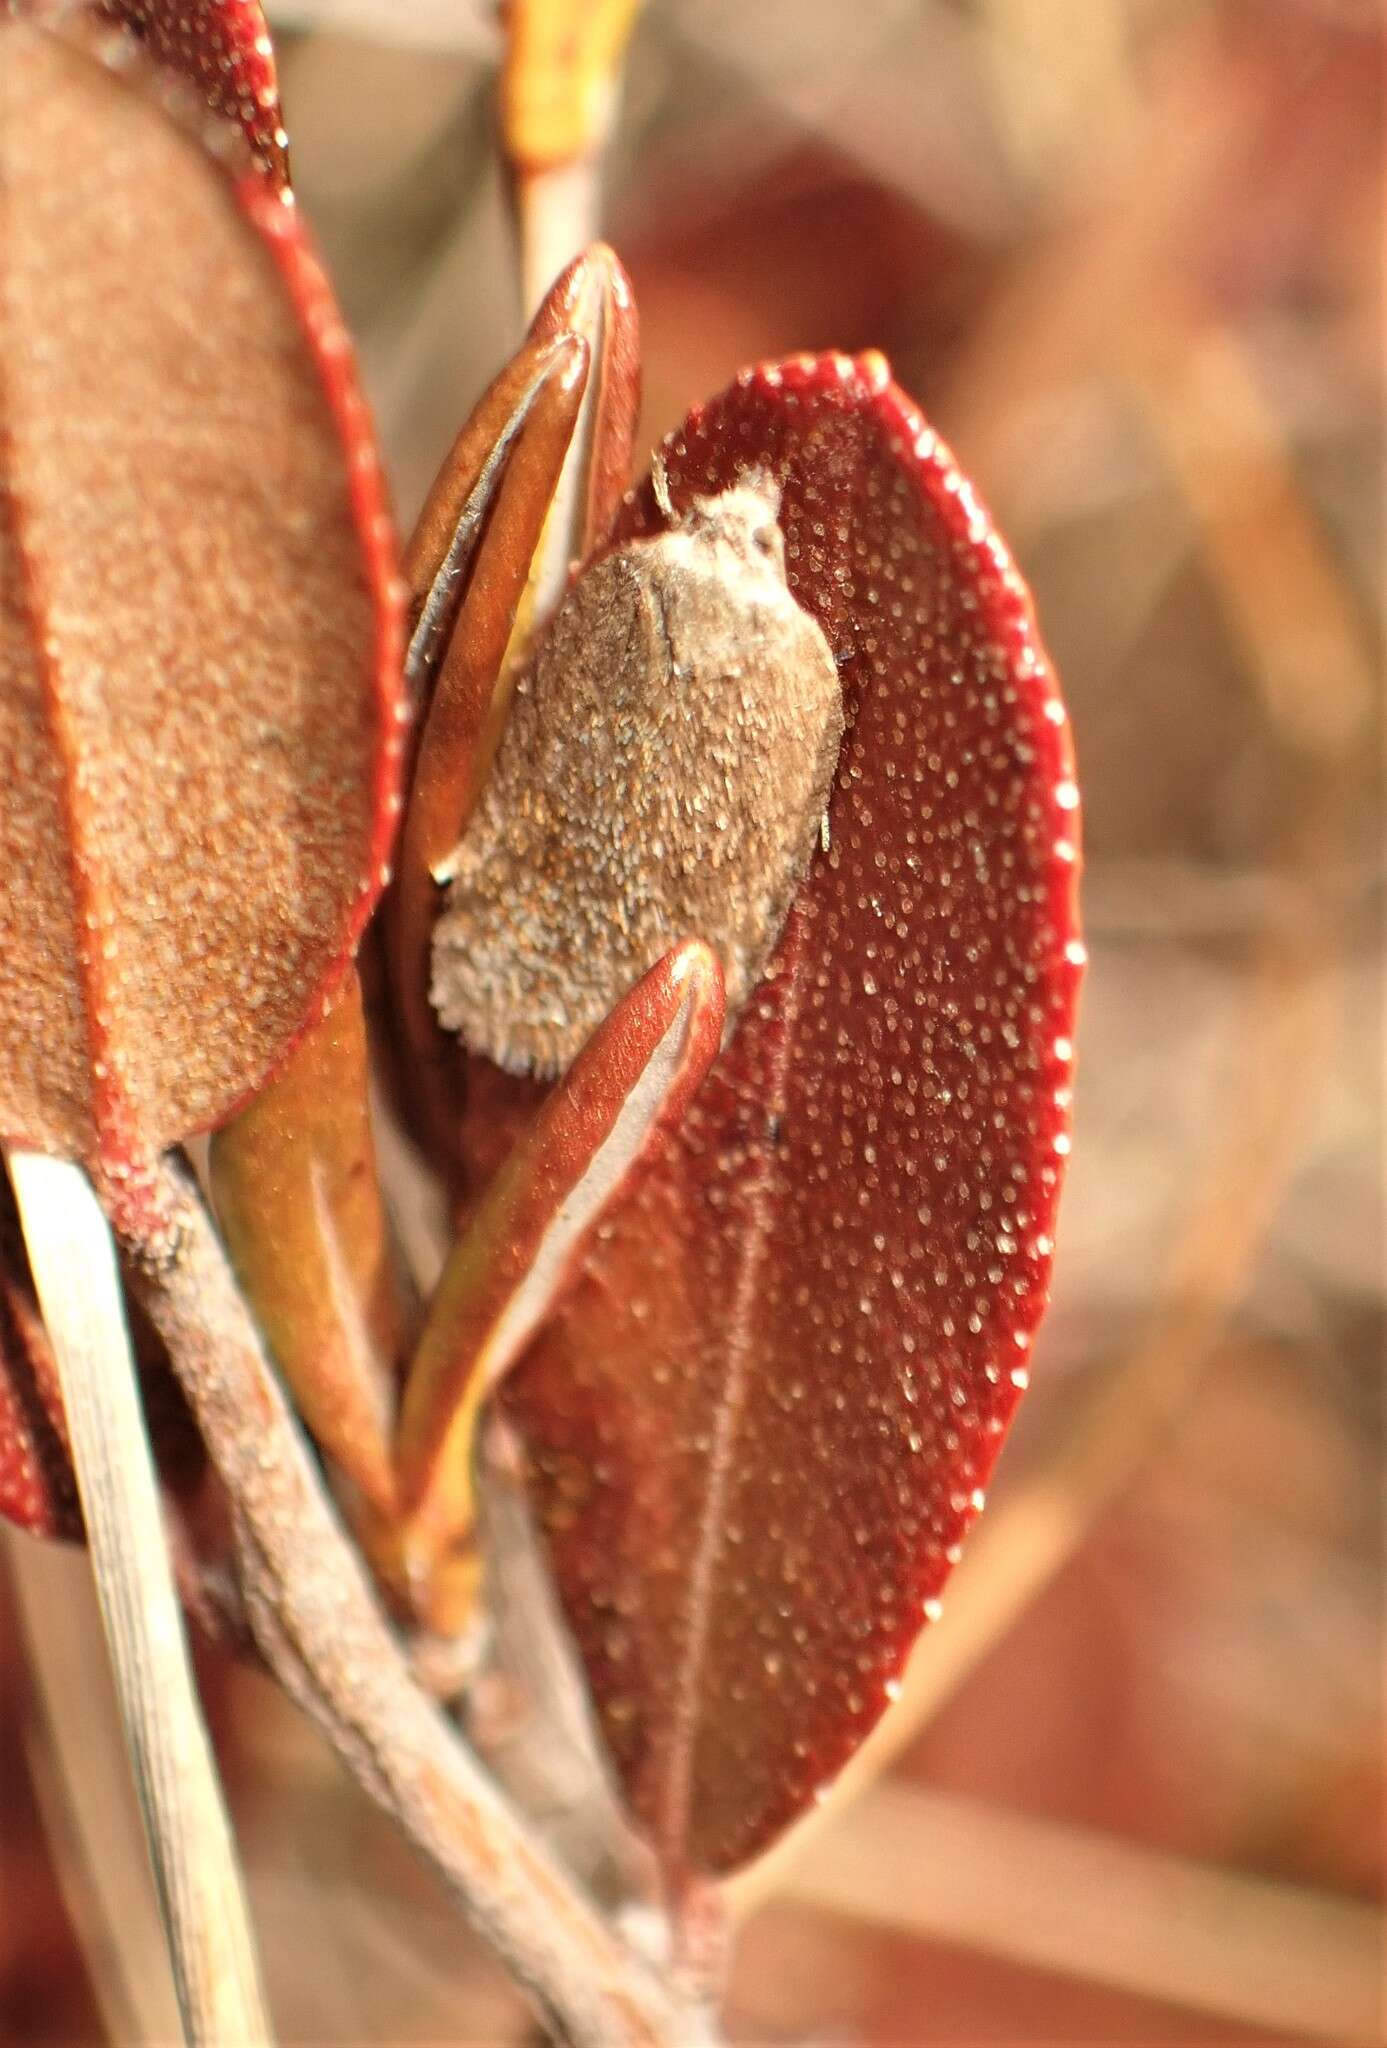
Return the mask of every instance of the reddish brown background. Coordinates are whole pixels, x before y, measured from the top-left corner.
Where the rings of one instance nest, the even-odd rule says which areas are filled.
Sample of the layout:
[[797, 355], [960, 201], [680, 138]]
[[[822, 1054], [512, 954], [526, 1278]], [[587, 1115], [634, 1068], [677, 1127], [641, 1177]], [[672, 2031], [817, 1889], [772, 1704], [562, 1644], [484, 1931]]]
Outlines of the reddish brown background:
[[[901, 1714], [913, 1730], [895, 1770], [806, 1839], [742, 1941], [730, 2008], [739, 2039], [961, 2044], [1367, 2042], [1382, 2032], [1371, 1905], [1380, 1887], [1380, 1194], [1376, 583], [1380, 476], [1380, 66], [1374, 7], [1337, 0], [653, 0], [636, 41], [606, 225], [635, 279], [645, 325], [647, 443], [746, 360], [799, 348], [881, 346], [976, 477], [1030, 579], [1073, 714], [1087, 800], [1092, 971], [1083, 1023], [1078, 1123], [1056, 1294], [1030, 1397], [941, 1625], [926, 1638]], [[275, 7], [297, 180], [357, 329], [407, 520], [450, 433], [520, 326], [503, 204], [489, 149], [490, 12], [465, 0], [356, 0], [371, 34], [321, 26], [332, 5]], [[526, 2021], [436, 1893], [261, 1680], [207, 1665], [286, 2041], [519, 2042]], [[29, 2048], [104, 2038], [30, 1789], [43, 1751], [0, 1578], [0, 2040]]]

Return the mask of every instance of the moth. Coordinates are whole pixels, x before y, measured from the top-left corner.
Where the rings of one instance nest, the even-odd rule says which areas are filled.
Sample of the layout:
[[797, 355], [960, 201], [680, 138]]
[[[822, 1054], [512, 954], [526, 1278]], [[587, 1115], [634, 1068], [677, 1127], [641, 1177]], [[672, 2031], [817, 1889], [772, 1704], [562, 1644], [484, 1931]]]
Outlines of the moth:
[[447, 896], [434, 932], [431, 997], [441, 1022], [470, 1048], [514, 1072], [556, 1077], [638, 976], [684, 935], [705, 938], [724, 964], [730, 1020], [760, 979], [820, 835], [844, 729], [837, 665], [822, 630], [789, 592], [776, 486], [760, 472], [676, 515], [656, 473], [668, 530], [611, 551], [574, 583], [518, 679], [492, 775], [446, 872]]

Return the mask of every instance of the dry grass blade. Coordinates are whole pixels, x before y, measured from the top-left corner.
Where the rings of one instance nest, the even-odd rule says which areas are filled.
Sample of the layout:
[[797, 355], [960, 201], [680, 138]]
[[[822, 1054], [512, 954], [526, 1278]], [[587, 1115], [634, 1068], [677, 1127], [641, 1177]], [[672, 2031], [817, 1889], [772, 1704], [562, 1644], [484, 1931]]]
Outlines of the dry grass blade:
[[270, 2039], [240, 1874], [213, 1757], [191, 1678], [181, 1617], [164, 1540], [157, 1485], [142, 1417], [111, 1241], [104, 1219], [82, 1171], [68, 1162], [16, 1151], [9, 1163], [41, 1304], [57, 1358], [90, 1550], [188, 2041], [238, 2048]]
[[59, 1885], [78, 1938], [94, 1996], [111, 2041], [163, 2042], [177, 2039], [180, 2021], [158, 1904], [147, 1860], [137, 1798], [126, 1763], [118, 1710], [87, 1555], [74, 1545], [31, 1541], [5, 1530], [0, 1536], [23, 1634], [25, 1664], [33, 1695], [32, 1719], [26, 1730], [26, 1753]]
[[500, 38], [494, 8], [482, 0], [411, 0], [408, 7], [399, 6], [399, 0], [283, 0], [283, 5], [272, 2], [267, 10], [275, 27], [295, 31], [318, 31], [358, 36], [383, 45], [490, 58], [497, 54]]
[[[1212, 317], [1196, 298], [1171, 286], [1163, 304], [1151, 288], [1156, 318], [1132, 326], [1121, 338], [1123, 361], [1151, 435], [1186, 505], [1222, 608], [1246, 655], [1248, 674], [1264, 700], [1269, 724], [1296, 742], [1312, 760], [1341, 761], [1361, 740], [1375, 707], [1374, 659], [1365, 624], [1302, 488], [1272, 409], [1260, 388], [1255, 361], [1233, 327]], [[1209, 447], [1221, 447], [1223, 460], [1210, 463]]]
[[1371, 1906], [1145, 1849], [1104, 1835], [894, 1783], [866, 1793], [855, 1815], [851, 1841], [837, 1836], [812, 1850], [789, 1887], [794, 1899], [921, 1937], [958, 1943], [1267, 2031], [1279, 2041], [1288, 2032], [1323, 2042], [1360, 2042], [1372, 2038], [1378, 2009], [1378, 1918]]

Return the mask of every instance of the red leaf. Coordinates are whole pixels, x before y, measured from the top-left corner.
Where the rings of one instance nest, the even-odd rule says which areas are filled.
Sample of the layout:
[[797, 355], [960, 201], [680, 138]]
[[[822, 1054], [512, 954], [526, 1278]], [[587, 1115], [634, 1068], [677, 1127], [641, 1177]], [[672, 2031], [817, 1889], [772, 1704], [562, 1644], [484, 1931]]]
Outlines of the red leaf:
[[76, 1539], [82, 1535], [82, 1519], [70, 1455], [57, 1370], [40, 1316], [8, 1181], [0, 1174], [0, 1515], [35, 1535]]
[[[255, 163], [277, 189], [289, 186], [288, 138], [284, 130], [273, 46], [261, 0], [85, 0], [87, 15], [117, 25], [155, 61], [192, 89], [207, 113], [235, 124]], [[61, 29], [81, 19], [83, 0], [9, 0], [9, 12]], [[104, 54], [118, 61], [118, 52], [109, 48]]]
[[379, 475], [343, 329], [295, 211], [256, 173], [236, 179], [153, 100], [66, 39], [13, 23], [0, 25], [0, 181], [6, 210], [0, 297], [0, 735], [13, 771], [0, 791], [0, 855], [9, 879], [0, 901], [0, 1134], [84, 1159], [114, 1198], [149, 1154], [227, 1115], [283, 1059], [342, 971], [378, 892], [398, 799], [400, 598]]
[[100, 0], [101, 12], [129, 28], [157, 59], [182, 74], [202, 97], [209, 111], [237, 122], [259, 166], [278, 187], [288, 185], [287, 137], [283, 128], [274, 55], [263, 9], [257, 0]]
[[[815, 1796], [879, 1717], [917, 1632], [934, 1607], [1016, 1405], [1045, 1292], [1068, 1113], [1072, 1023], [1082, 949], [1076, 940], [1074, 791], [1067, 729], [1024, 591], [974, 494], [879, 360], [825, 357], [759, 370], [693, 415], [664, 451], [675, 510], [759, 465], [780, 481], [790, 587], [821, 624], [839, 661], [848, 724], [830, 805], [831, 845], [815, 857], [766, 977], [661, 1163], [600, 1233], [577, 1288], [498, 1394], [527, 1444], [554, 1572], [628, 1801], [673, 1882], [687, 1869], [723, 1873], [757, 1852]], [[617, 526], [622, 539], [663, 524], [648, 483]]]

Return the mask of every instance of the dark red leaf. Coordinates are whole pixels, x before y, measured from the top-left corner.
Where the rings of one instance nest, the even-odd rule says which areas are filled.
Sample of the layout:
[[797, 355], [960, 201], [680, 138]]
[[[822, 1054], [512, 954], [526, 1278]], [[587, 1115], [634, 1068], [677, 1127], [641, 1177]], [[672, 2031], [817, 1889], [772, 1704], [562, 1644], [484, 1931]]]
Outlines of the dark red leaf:
[[[830, 805], [831, 844], [815, 858], [767, 974], [661, 1164], [601, 1231], [578, 1286], [498, 1396], [525, 1442], [555, 1575], [628, 1801], [673, 1883], [686, 1871], [725, 1872], [753, 1855], [806, 1806], [871, 1728], [945, 1582], [1017, 1403], [1045, 1293], [1068, 1120], [1072, 1028], [1082, 952], [1076, 936], [1075, 796], [1068, 733], [1023, 587], [970, 487], [877, 358], [826, 357], [761, 369], [694, 414], [663, 451], [675, 510], [757, 465], [780, 481], [790, 588], [821, 624], [839, 661], [848, 725]], [[656, 531], [664, 522], [647, 483], [618, 524], [618, 538]]]
[[273, 48], [260, 0], [100, 0], [101, 12], [130, 29], [157, 59], [179, 72], [202, 97], [209, 111], [234, 121], [240, 128], [257, 162], [276, 185], [288, 185], [287, 139], [283, 126]]
[[[81, 24], [82, 14], [122, 29], [133, 44], [191, 89], [207, 113], [236, 126], [255, 164], [276, 188], [289, 186], [288, 138], [284, 130], [273, 44], [261, 0], [9, 0], [10, 13], [58, 28]], [[118, 63], [121, 51], [112, 44], [102, 54]]]
[[8, 1181], [0, 1173], [0, 1516], [39, 1536], [75, 1539], [82, 1535], [82, 1520], [69, 1450], [57, 1370], [39, 1312]]

